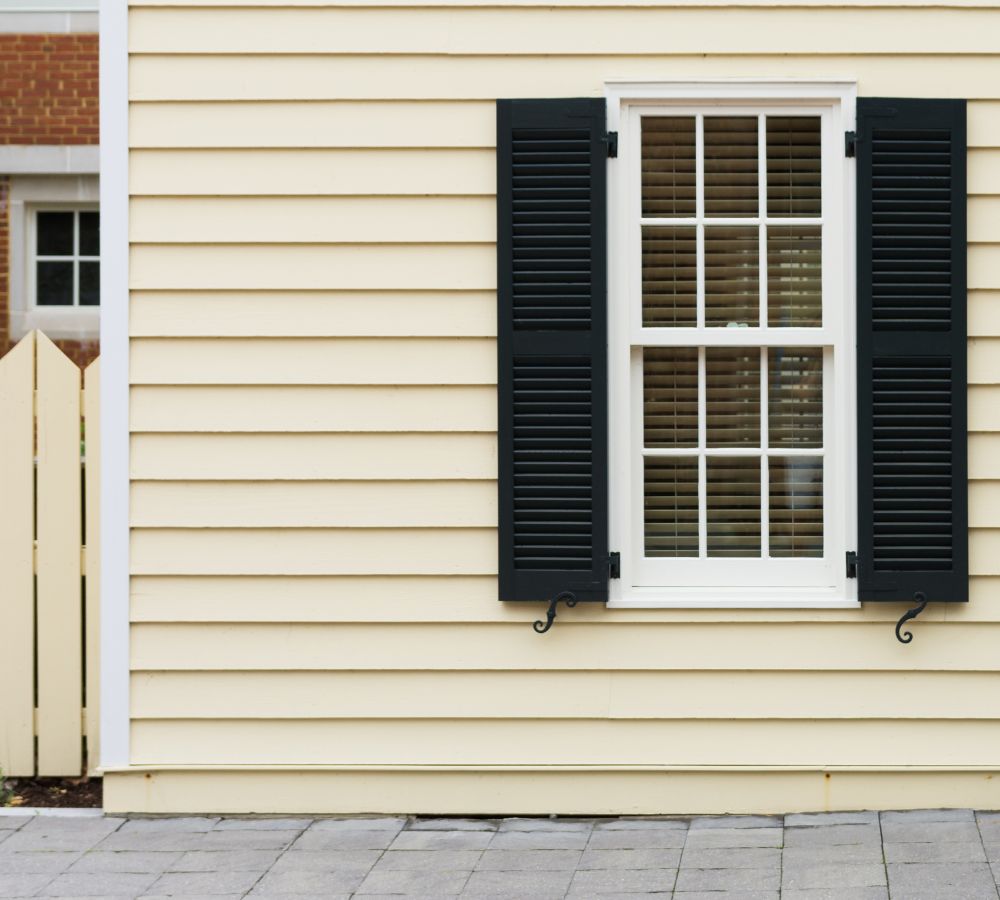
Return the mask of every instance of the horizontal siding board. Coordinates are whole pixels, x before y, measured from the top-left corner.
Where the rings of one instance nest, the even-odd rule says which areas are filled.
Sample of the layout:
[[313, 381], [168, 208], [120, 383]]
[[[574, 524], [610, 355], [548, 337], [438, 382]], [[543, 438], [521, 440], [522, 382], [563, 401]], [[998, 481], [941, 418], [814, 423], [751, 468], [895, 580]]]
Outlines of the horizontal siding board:
[[[840, 720], [784, 721], [766, 720], [656, 721], [520, 720], [515, 724], [502, 720], [422, 722], [419, 729], [408, 719], [389, 720], [247, 721], [205, 720], [170, 721], [145, 720], [133, 721], [131, 758], [134, 764], [267, 764], [278, 758], [291, 765], [344, 764], [389, 765], [538, 765], [557, 760], [564, 765], [603, 765], [612, 757], [634, 765], [662, 765], [825, 766], [833, 757], [842, 765], [864, 766], [997, 765], [1000, 760], [1000, 721], [855, 720], [846, 728]], [[509, 739], [515, 726], [518, 740]]]
[[458, 433], [310, 434], [306, 433], [204, 434], [132, 434], [130, 458], [132, 477], [139, 480], [193, 480], [274, 479], [288, 481], [326, 479], [430, 479], [443, 480], [496, 478], [497, 469], [496, 437], [492, 434]]
[[883, 622], [756, 623], [743, 621], [696, 623], [668, 622], [622, 624], [611, 629], [604, 622], [578, 623], [559, 617], [560, 631], [549, 641], [539, 641], [528, 624], [539, 607], [523, 610], [521, 621], [500, 623], [382, 624], [174, 624], [136, 623], [132, 629], [132, 668], [152, 670], [568, 670], [776, 670], [1000, 671], [996, 649], [997, 623], [923, 623], [917, 640], [906, 646], [896, 643], [891, 626]]
[[130, 563], [132, 575], [173, 574], [460, 574], [495, 574], [497, 563], [496, 533], [494, 529], [295, 529], [132, 529], [130, 544]]
[[[130, 383], [138, 385], [239, 385], [262, 384], [287, 385], [491, 385], [496, 383], [496, 345], [493, 339], [344, 338], [340, 339], [166, 339], [145, 339], [132, 340], [130, 359]], [[186, 360], [183, 367], [176, 366], [179, 358]]]
[[[979, 291], [970, 291], [968, 298], [968, 332], [970, 336], [979, 337], [993, 337], [1000, 336], [1000, 290], [981, 290]], [[1000, 282], [1000, 273], [998, 273], [998, 282]]]
[[495, 158], [492, 149], [427, 149], [422, 147], [395, 149], [312, 148], [264, 149], [252, 146], [239, 149], [133, 149], [130, 154], [130, 196], [274, 196], [489, 195], [495, 194]]
[[852, 672], [741, 672], [736, 678], [730, 672], [465, 672], [461, 673], [405, 672], [143, 672], [132, 675], [130, 698], [135, 719], [377, 719], [382, 718], [447, 719], [862, 719], [883, 718], [1000, 720], [1000, 698], [994, 673]]
[[140, 198], [131, 200], [129, 216], [130, 240], [141, 243], [216, 244], [222, 236], [227, 243], [306, 244], [315, 243], [493, 243], [496, 238], [496, 210], [491, 197], [408, 197], [326, 197]]
[[492, 148], [495, 144], [494, 104], [482, 102], [389, 102], [373, 104], [349, 102], [217, 103], [132, 103], [130, 107], [130, 146], [138, 148], [354, 148]]
[[131, 293], [129, 329], [133, 337], [310, 337], [491, 337], [496, 335], [496, 294], [488, 291], [423, 293], [402, 291], [394, 292], [183, 292], [157, 291]]
[[131, 491], [132, 527], [258, 528], [263, 527], [414, 528], [429, 527], [464, 528], [496, 527], [497, 509], [496, 487], [494, 481], [384, 481], [336, 482], [292, 481], [279, 482], [133, 482]]
[[660, 47], [655, 55], [548, 56], [506, 55], [406, 55], [258, 54], [218, 55], [211, 52], [178, 56], [172, 54], [132, 56], [128, 91], [133, 101], [388, 100], [489, 100], [500, 96], [531, 97], [594, 95], [603, 92], [606, 72], [638, 81], [696, 80], [708, 77], [770, 78], [783, 67], [793, 65], [797, 77], [840, 78], [848, 71], [863, 80], [866, 94], [877, 96], [965, 97], [969, 99], [1000, 99], [1000, 85], [990, 75], [992, 63], [989, 57], [928, 55], [858, 56], [835, 51], [816, 56], [781, 53], [765, 56], [754, 48], [740, 56], [692, 53], [692, 46]]
[[913, 9], [904, 17], [889, 9], [728, 9], [714, 13], [698, 9], [621, 9], [510, 10], [477, 7], [464, 9], [460, 15], [434, 7], [420, 10], [343, 9], [133, 10], [129, 22], [130, 53], [319, 53], [550, 54], [660, 54], [697, 47], [703, 53], [787, 53], [789, 33], [796, 33], [795, 51], [804, 54], [839, 52], [849, 46], [854, 53], [888, 55], [919, 52], [938, 54], [996, 52], [994, 36], [1000, 24], [998, 10]]
[[448, 432], [494, 432], [496, 427], [495, 388], [456, 386], [440, 387], [220, 386], [138, 386], [131, 389], [131, 432]]
[[496, 286], [495, 248], [485, 244], [344, 244], [278, 245], [263, 244], [167, 245], [133, 245], [130, 254], [130, 287], [137, 289], [175, 289], [198, 290], [224, 289], [331, 290], [494, 290]]

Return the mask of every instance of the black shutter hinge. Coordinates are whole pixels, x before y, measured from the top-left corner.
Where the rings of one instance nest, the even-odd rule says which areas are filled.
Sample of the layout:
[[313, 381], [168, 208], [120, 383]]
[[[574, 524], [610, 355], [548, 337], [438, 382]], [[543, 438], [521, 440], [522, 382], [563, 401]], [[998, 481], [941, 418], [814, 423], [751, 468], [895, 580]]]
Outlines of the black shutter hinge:
[[618, 154], [618, 132], [614, 131], [608, 131], [605, 136], [605, 141], [607, 145], [607, 154], [609, 158], [617, 158]]
[[857, 144], [857, 133], [854, 131], [847, 131], [845, 134], [845, 156], [849, 158], [853, 158], [856, 156]]
[[611, 552], [609, 555], [609, 579], [620, 579], [620, 552]]
[[846, 554], [846, 577], [850, 579], [856, 579], [858, 576], [858, 554], [854, 551], [848, 551]]

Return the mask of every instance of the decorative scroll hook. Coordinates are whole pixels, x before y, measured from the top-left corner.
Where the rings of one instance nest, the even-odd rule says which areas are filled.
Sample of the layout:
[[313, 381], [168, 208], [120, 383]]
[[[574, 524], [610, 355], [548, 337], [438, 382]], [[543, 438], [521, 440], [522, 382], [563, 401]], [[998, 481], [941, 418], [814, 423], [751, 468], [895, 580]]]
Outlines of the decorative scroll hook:
[[898, 621], [895, 627], [895, 632], [897, 640], [904, 644], [908, 644], [913, 640], [913, 636], [912, 632], [908, 631], [901, 633], [901, 627], [908, 621], [916, 618], [919, 614], [923, 612], [929, 602], [926, 596], [922, 591], [917, 591], [913, 596], [913, 600], [917, 605], [905, 612]]
[[568, 591], [563, 591], [550, 601], [546, 614], [546, 621], [536, 620], [533, 624], [534, 631], [539, 634], [543, 634], [550, 630], [556, 617], [556, 606], [560, 601], [564, 601], [569, 608], [577, 606], [577, 599], [575, 593]]

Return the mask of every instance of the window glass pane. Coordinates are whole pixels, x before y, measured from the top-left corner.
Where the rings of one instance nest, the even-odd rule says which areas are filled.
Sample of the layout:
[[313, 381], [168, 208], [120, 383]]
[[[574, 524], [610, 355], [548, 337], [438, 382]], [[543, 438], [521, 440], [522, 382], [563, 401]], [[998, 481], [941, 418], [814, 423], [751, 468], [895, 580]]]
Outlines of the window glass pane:
[[695, 119], [691, 117], [642, 117], [642, 215], [646, 217], [694, 217], [696, 213], [696, 193], [695, 172], [696, 162], [695, 139]]
[[644, 365], [644, 434], [645, 446], [653, 448], [676, 447], [696, 447], [698, 442], [698, 352], [696, 348], [646, 348], [643, 355]]
[[759, 557], [761, 553], [760, 458], [709, 458], [707, 463], [707, 554], [711, 557]]
[[822, 325], [822, 253], [821, 228], [812, 226], [772, 226], [768, 228], [767, 245], [768, 291], [768, 324], [773, 327], [818, 327]]
[[648, 227], [643, 227], [642, 250], [642, 288], [643, 324], [647, 327], [694, 327], [697, 323], [697, 254], [696, 231], [694, 227]]
[[73, 264], [69, 262], [36, 262], [36, 301], [38, 305], [50, 306], [55, 305], [73, 305]]
[[707, 326], [732, 327], [755, 327], [759, 325], [759, 231], [757, 226], [745, 227], [705, 227], [705, 321]]
[[37, 236], [36, 247], [38, 256], [70, 256], [74, 255], [73, 232], [74, 213], [70, 212], [38, 212], [36, 218]]
[[757, 216], [759, 212], [758, 187], [758, 117], [705, 117], [704, 122], [704, 199], [706, 216]]
[[821, 215], [821, 133], [819, 117], [769, 117], [766, 122], [767, 144], [767, 210], [770, 217], [812, 217]]
[[772, 457], [769, 461], [769, 526], [770, 556], [775, 557], [823, 557], [823, 462], [821, 458], [799, 457], [784, 458]]
[[773, 448], [788, 447], [822, 448], [823, 444], [823, 364], [821, 348], [777, 348], [769, 348], [769, 369], [768, 382], [769, 414], [768, 418], [769, 446]]
[[758, 348], [733, 347], [706, 348], [706, 438], [708, 448], [758, 448], [760, 444], [760, 352]]
[[99, 305], [100, 299], [100, 262], [79, 262], [79, 301], [80, 305], [91, 306]]
[[99, 212], [81, 212], [79, 218], [79, 235], [80, 243], [79, 254], [85, 256], [99, 256], [100, 252], [99, 217]]
[[696, 458], [646, 458], [644, 474], [645, 529], [645, 555], [652, 557], [695, 557], [699, 555], [698, 501], [698, 463]]

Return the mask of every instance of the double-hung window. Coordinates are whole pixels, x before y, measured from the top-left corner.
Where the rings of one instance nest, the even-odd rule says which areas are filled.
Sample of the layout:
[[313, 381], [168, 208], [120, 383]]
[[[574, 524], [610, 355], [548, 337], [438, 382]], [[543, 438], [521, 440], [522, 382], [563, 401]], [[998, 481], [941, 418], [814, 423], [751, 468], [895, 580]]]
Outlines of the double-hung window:
[[612, 542], [622, 551], [622, 576], [614, 601], [643, 604], [848, 603], [844, 561], [852, 504], [854, 453], [852, 258], [845, 228], [848, 205], [839, 103], [646, 101], [621, 105], [619, 175], [612, 194], [616, 212], [610, 314]]

